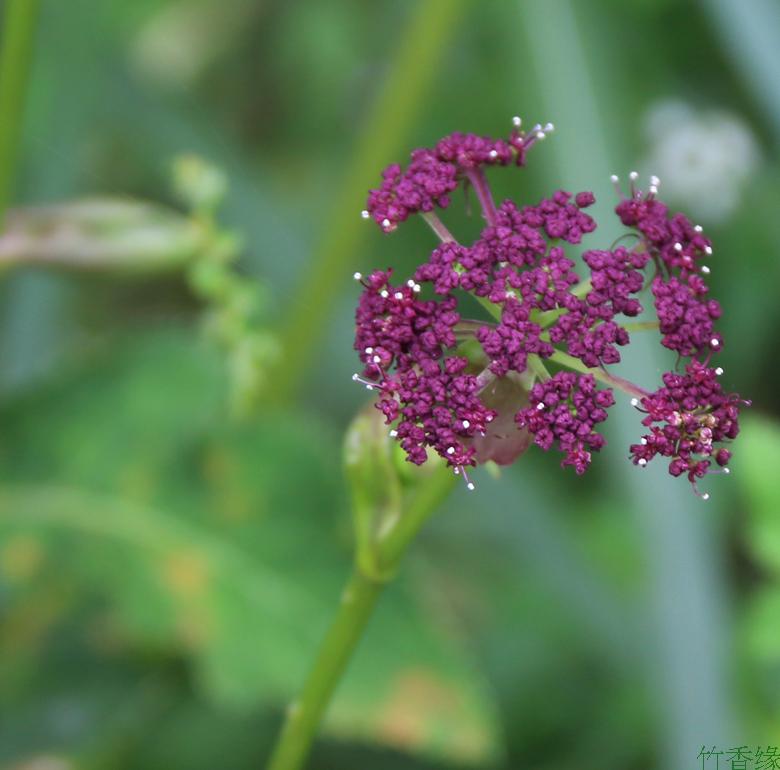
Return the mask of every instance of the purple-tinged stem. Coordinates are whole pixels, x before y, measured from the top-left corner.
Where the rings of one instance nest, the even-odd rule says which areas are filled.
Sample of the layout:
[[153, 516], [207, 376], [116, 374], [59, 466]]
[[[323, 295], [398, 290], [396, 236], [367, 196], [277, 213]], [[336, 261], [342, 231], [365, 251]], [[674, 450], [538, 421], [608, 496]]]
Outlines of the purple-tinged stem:
[[454, 243], [457, 241], [437, 215], [433, 212], [422, 212], [422, 216], [427, 223], [439, 239], [444, 243]]
[[475, 191], [483, 212], [484, 217], [489, 225], [495, 226], [496, 222], [496, 208], [489, 185], [482, 169], [477, 168], [466, 170], [466, 176]]
[[612, 386], [628, 394], [641, 399], [649, 395], [649, 392], [625, 379], [616, 375], [611, 374], [602, 368], [592, 368], [585, 365], [578, 359], [561, 351], [556, 350], [549, 360], [553, 361], [573, 370], [583, 373], [592, 375], [598, 380], [604, 383]]

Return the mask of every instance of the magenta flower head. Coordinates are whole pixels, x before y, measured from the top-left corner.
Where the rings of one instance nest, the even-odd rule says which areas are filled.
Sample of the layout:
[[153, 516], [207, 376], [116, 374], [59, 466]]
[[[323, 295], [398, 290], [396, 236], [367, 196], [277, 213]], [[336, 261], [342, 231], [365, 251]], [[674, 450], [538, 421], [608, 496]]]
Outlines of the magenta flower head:
[[[682, 214], [672, 214], [658, 198], [659, 179], [652, 177], [646, 193], [638, 188], [632, 172], [627, 196], [612, 176], [619, 199], [615, 212], [632, 237], [607, 249], [588, 249], [579, 254], [584, 273], [571, 250], [597, 228], [587, 209], [595, 202], [592, 192], [571, 193], [560, 190], [534, 204], [521, 206], [509, 199], [496, 206], [485, 173], [490, 166], [524, 166], [530, 149], [554, 129], [550, 124], [523, 131], [518, 117], [510, 136], [504, 140], [454, 132], [433, 147], [414, 150], [407, 168], [394, 164], [384, 170], [380, 187], [370, 191], [363, 215], [387, 234], [414, 215], [421, 215], [440, 241], [407, 281], [394, 281], [392, 269], [354, 276], [363, 287], [356, 314], [355, 346], [364, 369], [352, 377], [377, 394], [376, 406], [411, 463], [423, 464], [431, 451], [438, 453], [473, 490], [467, 469], [483, 462], [511, 463], [531, 444], [563, 453], [562, 465], [583, 474], [606, 441], [598, 431], [615, 402], [614, 388], [629, 394], [647, 432], [629, 450], [631, 461], [641, 468], [658, 455], [668, 458], [670, 474], [688, 478], [698, 495], [697, 481], [711, 472], [727, 472], [731, 451], [725, 446], [738, 435], [740, 398], [720, 387], [721, 368], [710, 366], [724, 344], [715, 326], [722, 310], [705, 283], [712, 247], [708, 238]], [[614, 374], [610, 367], [621, 362], [620, 348], [629, 344], [631, 331], [657, 328], [662, 345], [677, 354], [675, 369], [664, 374], [662, 385], [653, 393]], [[447, 208], [459, 187], [476, 196], [486, 225], [472, 244], [458, 242], [436, 212]], [[486, 320], [464, 317], [462, 309], [469, 294], [488, 312]], [[641, 295], [648, 288], [657, 321], [630, 322], [644, 311]]]

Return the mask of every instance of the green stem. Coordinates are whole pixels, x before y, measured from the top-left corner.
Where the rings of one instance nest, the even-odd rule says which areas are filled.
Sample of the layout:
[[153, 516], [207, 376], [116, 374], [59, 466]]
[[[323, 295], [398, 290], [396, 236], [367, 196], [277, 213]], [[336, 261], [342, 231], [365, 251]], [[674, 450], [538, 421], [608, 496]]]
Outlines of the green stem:
[[635, 397], [642, 398], [649, 395], [647, 391], [623, 378], [609, 373], [603, 369], [599, 368], [592, 368], [585, 365], [578, 359], [566, 353], [556, 350], [548, 360], [550, 360], [568, 368], [579, 372], [592, 375], [598, 380], [614, 387]]
[[24, 103], [32, 57], [33, 40], [40, 0], [5, 0], [0, 46], [0, 225], [3, 222], [10, 198], [17, 162], [20, 142]]
[[299, 699], [289, 705], [283, 728], [266, 770], [297, 770], [302, 767], [308, 755], [320, 721], [331, 697], [364, 631], [384, 584], [367, 578], [355, 568], [343, 592], [339, 609], [320, 648]]
[[[370, 542], [363, 542], [359, 549], [372, 551], [369, 558], [358, 553], [355, 567], [342, 595], [340, 607], [321, 645], [299, 698], [288, 707], [286, 719], [266, 770], [299, 770], [306, 760], [321, 720], [329, 702], [358, 644], [384, 585], [392, 579], [407, 548], [424, 524], [439, 507], [459, 478], [442, 464], [408, 497], [398, 516], [391, 517], [392, 524], [376, 533]], [[371, 576], [367, 575], [362, 563], [371, 565]]]

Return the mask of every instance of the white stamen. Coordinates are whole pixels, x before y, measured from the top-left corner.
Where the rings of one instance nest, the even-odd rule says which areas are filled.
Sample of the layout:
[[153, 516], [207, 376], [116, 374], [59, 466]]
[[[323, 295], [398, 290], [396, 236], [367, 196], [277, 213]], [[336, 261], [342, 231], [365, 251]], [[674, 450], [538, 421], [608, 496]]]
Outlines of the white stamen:
[[486, 418], [486, 422], [490, 422], [494, 419], [493, 415], [488, 415]]
[[651, 186], [656, 188], [655, 192], [657, 192], [657, 189], [660, 185], [660, 178], [654, 175], [650, 175], [650, 184]]
[[616, 184], [619, 182], [619, 178], [616, 174], [612, 174], [610, 177], [610, 181], [614, 184]]
[[364, 210], [361, 211], [361, 217], [364, 219], [369, 219], [370, 215], [369, 211], [364, 209]]
[[495, 150], [491, 150], [489, 153], [489, 157], [492, 159], [494, 159], [498, 156], [498, 152]]
[[365, 353], [370, 355], [371, 354], [374, 352], [374, 348], [372, 347], [366, 347], [365, 349]]
[[354, 373], [351, 378], [355, 382], [359, 380], [359, 375], [356, 373]]
[[538, 130], [535, 135], [538, 140], [543, 140], [546, 138], [546, 134], [542, 130]]
[[646, 445], [647, 443], [647, 439], [643, 437], [640, 439], [640, 443], [643, 445]]
[[553, 132], [555, 129], [554, 123], [548, 122], [544, 127], [544, 131], [548, 133]]
[[639, 175], [637, 171], [631, 171], [629, 175], [629, 177], [631, 181], [635, 181], [638, 179]]
[[631, 399], [630, 404], [635, 407], [637, 407], [639, 404], [639, 399], [635, 397]]
[[381, 362], [381, 358], [379, 355], [375, 355], [372, 360], [374, 362], [372, 363], [378, 364]]
[[367, 384], [366, 387], [369, 391], [372, 391], [374, 388], [374, 386], [369, 384]]
[[385, 299], [389, 297], [389, 293], [387, 290], [383, 290], [380, 292], [380, 296]]
[[359, 282], [362, 278], [362, 273], [358, 272], [355, 272], [353, 275], [354, 280]]
[[414, 284], [414, 285], [412, 288], [415, 293], [419, 293], [421, 290], [421, 286], [418, 284]]
[[711, 270], [709, 266], [705, 265], [701, 265], [701, 272], [705, 274], [710, 274]]
[[710, 496], [709, 493], [704, 493], [701, 495], [701, 499], [704, 501], [705, 501], [709, 500]]
[[520, 116], [515, 116], [512, 118], [512, 122], [515, 128], [520, 128], [522, 124], [522, 120]]
[[712, 255], [713, 251], [711, 246], [707, 245], [709, 246], [705, 246], [704, 249], [705, 254], [710, 255]]
[[473, 491], [475, 488], [475, 487], [474, 483], [469, 481], [467, 484], [467, 488], [469, 491]]
[[731, 471], [730, 468], [726, 467], [724, 468], [723, 469], [723, 473], [729, 475]]
[[683, 247], [681, 243], [678, 242], [674, 244], [674, 247], [675, 251], [680, 252], [683, 250]]
[[446, 452], [448, 455], [452, 455], [456, 452], [455, 447], [451, 446], [448, 448], [447, 448]]
[[718, 339], [716, 338], [712, 338], [710, 342], [711, 346], [716, 348], [719, 347], [720, 343]]
[[470, 426], [470, 422], [467, 420], [463, 420], [462, 422], [462, 426], [464, 429], [468, 429]]
[[649, 188], [649, 193], [655, 196], [658, 192], [658, 186], [656, 185], [650, 185]]
[[403, 293], [399, 291], [394, 294], [395, 299], [399, 300], [403, 299]]
[[704, 230], [703, 229], [701, 225], [695, 225], [694, 227], [694, 231], [698, 233], [700, 233]]
[[647, 464], [647, 460], [644, 458], [640, 458], [637, 464], [642, 467], [646, 466]]
[[453, 469], [454, 475], [459, 475], [460, 471], [458, 467], [456, 467]]
[[537, 405], [536, 409], [539, 411], [540, 411], [544, 410], [545, 406], [546, 405], [542, 402], [541, 402]]
[[409, 279], [406, 283], [406, 284], [409, 288], [413, 288], [415, 285], [415, 283], [413, 279]]
[[393, 429], [389, 431], [389, 434], [391, 438], [396, 438], [398, 435], [398, 431], [394, 429]]
[[391, 223], [389, 219], [388, 218], [384, 218], [381, 224], [384, 229], [387, 229], [391, 227]]
[[721, 367], [717, 367], [715, 370], [716, 375], [719, 376], [720, 376], [724, 373], [724, 369]]

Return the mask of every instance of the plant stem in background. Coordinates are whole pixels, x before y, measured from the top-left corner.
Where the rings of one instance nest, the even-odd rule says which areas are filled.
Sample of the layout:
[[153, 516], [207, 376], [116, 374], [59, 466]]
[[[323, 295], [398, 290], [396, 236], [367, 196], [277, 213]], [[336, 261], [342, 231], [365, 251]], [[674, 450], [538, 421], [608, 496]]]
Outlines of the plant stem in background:
[[334, 305], [333, 298], [356, 267], [357, 252], [365, 233], [371, 232], [370, 226], [360, 218], [366, 193], [372, 182], [379, 179], [378, 172], [400, 150], [400, 145], [424, 102], [465, 5], [464, 0], [427, 0], [415, 9], [369, 117], [359, 134], [358, 145], [328, 217], [326, 230], [306, 272], [304, 282], [289, 310], [281, 341], [286, 361], [274, 377], [273, 399], [278, 402], [292, 400], [301, 384], [326, 326], [327, 317]]
[[342, 594], [339, 610], [320, 648], [300, 697], [288, 707], [285, 723], [268, 766], [268, 770], [295, 770], [301, 767], [306, 759], [325, 709], [360, 639], [383, 587], [383, 583], [364, 576], [356, 566]]
[[0, 224], [2, 223], [8, 206], [17, 163], [25, 98], [32, 56], [33, 41], [40, 0], [5, 0], [0, 43]]

